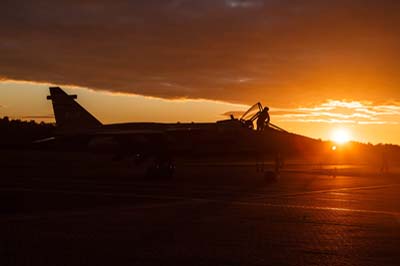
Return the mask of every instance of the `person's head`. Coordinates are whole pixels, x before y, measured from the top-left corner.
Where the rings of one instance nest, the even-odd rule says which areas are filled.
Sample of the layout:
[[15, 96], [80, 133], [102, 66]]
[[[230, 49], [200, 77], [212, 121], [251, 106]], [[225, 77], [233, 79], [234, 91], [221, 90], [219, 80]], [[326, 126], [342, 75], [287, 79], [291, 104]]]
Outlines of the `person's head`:
[[264, 107], [263, 111], [265, 112], [270, 110], [269, 109], [268, 107]]

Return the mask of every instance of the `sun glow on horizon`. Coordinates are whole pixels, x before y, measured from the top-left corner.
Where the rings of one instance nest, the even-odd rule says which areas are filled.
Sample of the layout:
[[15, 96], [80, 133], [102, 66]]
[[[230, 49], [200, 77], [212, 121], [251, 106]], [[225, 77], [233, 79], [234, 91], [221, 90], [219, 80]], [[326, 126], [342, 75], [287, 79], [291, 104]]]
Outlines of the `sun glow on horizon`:
[[[333, 141], [339, 151], [341, 145], [347, 141], [354, 141], [373, 144], [384, 143], [400, 144], [400, 102], [374, 104], [363, 101], [350, 101], [328, 100], [320, 104], [301, 107], [271, 105], [271, 117], [274, 124], [291, 132], [316, 139], [329, 140]], [[106, 124], [113, 123], [138, 122], [151, 122], [174, 123], [178, 121], [183, 122], [213, 122], [227, 118], [228, 114], [233, 113], [239, 116], [248, 108], [246, 105], [204, 100], [171, 100], [154, 98], [137, 95], [130, 95], [93, 90], [81, 87], [61, 87], [69, 93], [78, 95], [78, 102], [101, 121]], [[0, 81], [0, 117], [7, 116], [14, 119], [54, 122], [54, 117], [51, 102], [45, 100], [49, 93], [48, 88], [51, 84], [9, 81]], [[342, 134], [339, 129], [344, 129]]]
[[336, 128], [338, 129], [334, 129], [331, 134], [331, 139], [338, 144], [342, 144], [346, 143], [351, 140], [351, 136], [350, 132], [347, 129], [343, 128]]

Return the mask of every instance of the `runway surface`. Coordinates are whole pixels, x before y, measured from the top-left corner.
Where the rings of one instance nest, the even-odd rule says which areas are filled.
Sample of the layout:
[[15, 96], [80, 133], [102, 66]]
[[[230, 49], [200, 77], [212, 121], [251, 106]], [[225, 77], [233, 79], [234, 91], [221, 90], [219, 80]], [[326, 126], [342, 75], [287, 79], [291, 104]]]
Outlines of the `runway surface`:
[[396, 174], [379, 175], [373, 172], [361, 172], [350, 167], [334, 177], [315, 171], [310, 167], [289, 167], [277, 182], [266, 182], [251, 164], [235, 164], [227, 165], [182, 163], [177, 169], [176, 177], [171, 180], [147, 180], [141, 177], [142, 170], [134, 169], [128, 162], [110, 162], [104, 157], [74, 153], [63, 154], [51, 153], [2, 151], [0, 191], [0, 265], [264, 265], [400, 265], [400, 176]]

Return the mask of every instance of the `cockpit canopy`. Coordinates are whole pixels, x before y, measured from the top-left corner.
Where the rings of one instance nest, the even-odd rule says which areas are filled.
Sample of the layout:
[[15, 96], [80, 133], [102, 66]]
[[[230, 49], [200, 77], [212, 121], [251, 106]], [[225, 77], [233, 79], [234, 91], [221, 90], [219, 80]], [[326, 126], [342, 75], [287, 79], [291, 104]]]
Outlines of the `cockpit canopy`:
[[244, 113], [240, 119], [240, 123], [241, 121], [246, 127], [254, 129], [254, 122], [258, 117], [262, 111], [263, 109], [263, 107], [261, 103], [259, 102], [252, 106]]
[[244, 122], [245, 121], [253, 121], [257, 118], [259, 114], [263, 109], [262, 103], [258, 102], [251, 107], [244, 113], [240, 119], [240, 121]]

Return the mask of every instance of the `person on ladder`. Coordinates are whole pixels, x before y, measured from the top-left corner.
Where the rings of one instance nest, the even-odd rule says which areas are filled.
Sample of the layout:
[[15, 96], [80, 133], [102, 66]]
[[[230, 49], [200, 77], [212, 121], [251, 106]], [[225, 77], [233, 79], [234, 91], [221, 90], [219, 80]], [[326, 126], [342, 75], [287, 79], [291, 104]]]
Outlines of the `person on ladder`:
[[264, 108], [260, 113], [257, 119], [257, 131], [263, 131], [265, 127], [266, 124], [269, 124], [270, 120], [270, 116], [268, 112], [269, 110], [269, 108], [268, 107], [264, 107]]

